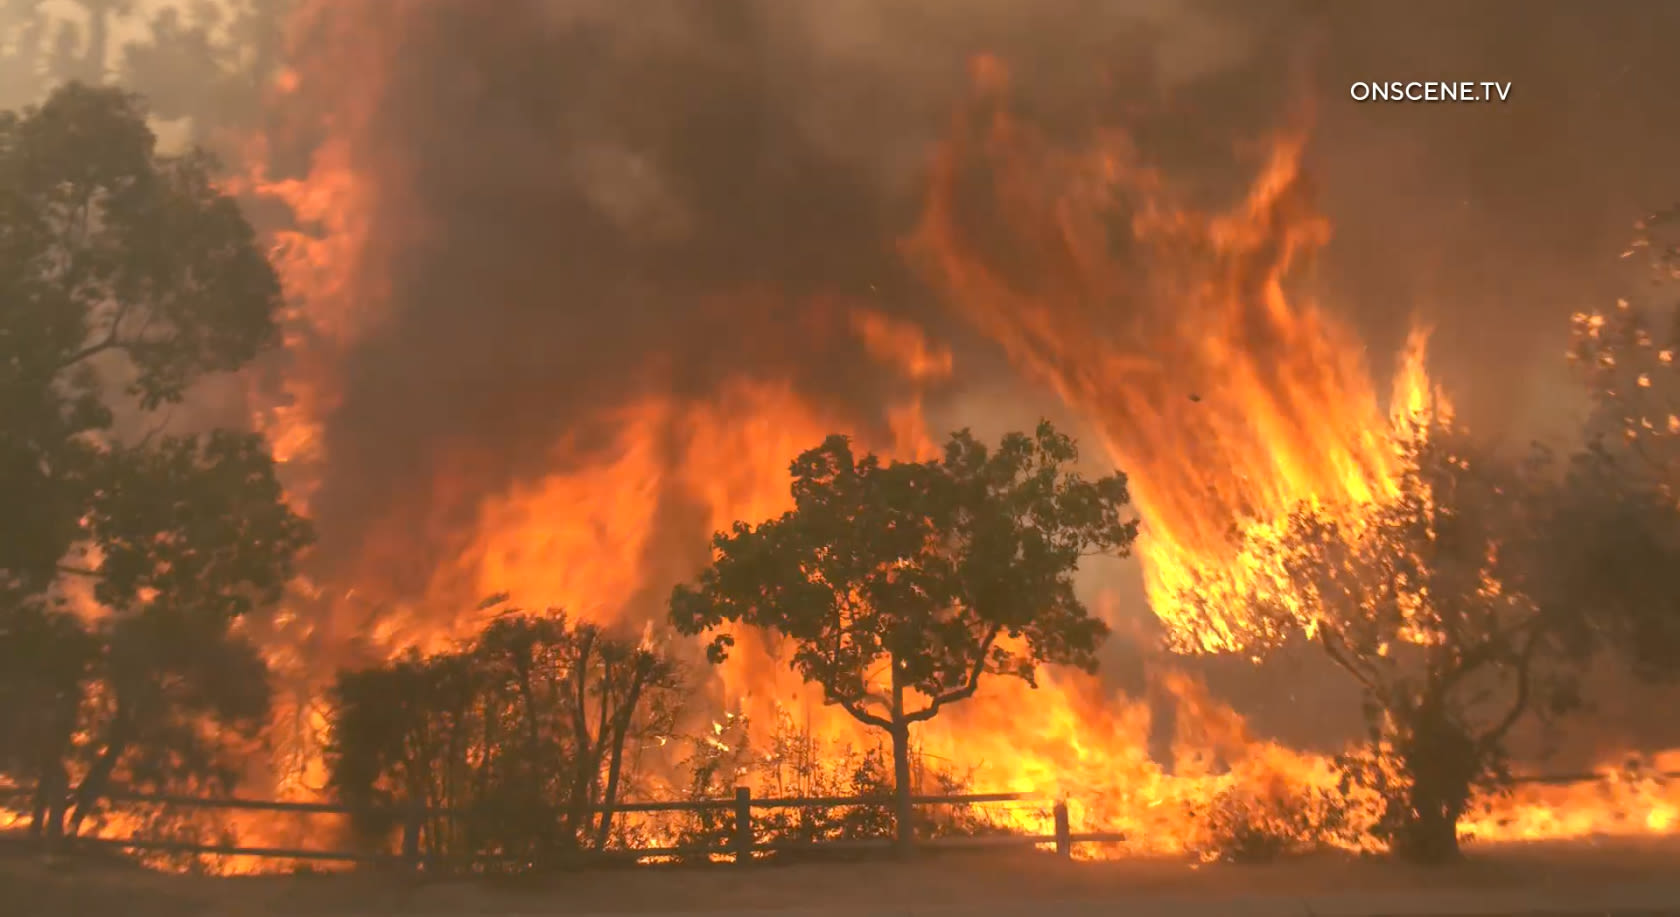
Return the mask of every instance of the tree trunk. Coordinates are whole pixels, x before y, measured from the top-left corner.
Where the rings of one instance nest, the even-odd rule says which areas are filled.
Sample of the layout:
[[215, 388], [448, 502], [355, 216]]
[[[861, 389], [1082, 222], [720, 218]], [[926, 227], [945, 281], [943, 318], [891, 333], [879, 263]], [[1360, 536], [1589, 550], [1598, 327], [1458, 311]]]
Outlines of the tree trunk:
[[570, 718], [572, 726], [574, 755], [570, 777], [570, 788], [564, 811], [564, 821], [561, 841], [566, 855], [575, 854], [585, 843], [584, 834], [590, 823], [591, 786], [598, 774], [600, 755], [597, 738], [592, 734], [589, 722], [589, 668], [592, 663], [593, 631], [581, 633], [571, 679]]
[[892, 713], [893, 727], [891, 731], [894, 758], [896, 847], [900, 857], [907, 858], [913, 855], [915, 847], [909, 738], [909, 725], [904, 716], [904, 690], [900, 677], [900, 668], [896, 656], [892, 661]]
[[1442, 806], [1419, 806], [1417, 814], [1406, 826], [1400, 841], [1400, 853], [1403, 858], [1420, 864], [1435, 865], [1451, 862], [1459, 858], [1460, 852], [1457, 834], [1457, 817]]
[[41, 788], [37, 788], [31, 801], [29, 822], [26, 832], [26, 836], [33, 840], [39, 839], [44, 835], [46, 819], [48, 814], [49, 808], [46, 795]]
[[1427, 704], [1414, 715], [1413, 734], [1405, 755], [1405, 766], [1412, 780], [1407, 817], [1397, 841], [1401, 856], [1414, 862], [1434, 864], [1448, 862], [1458, 858], [1457, 824], [1468, 803], [1480, 764], [1474, 741], [1443, 714], [1437, 704]]
[[608, 773], [601, 799], [601, 811], [595, 839], [595, 847], [605, 851], [609, 838], [622, 771], [623, 756], [628, 734], [646, 679], [646, 672], [638, 667], [633, 673], [632, 682], [619, 710], [615, 711], [614, 723], [608, 755]]
[[590, 770], [599, 766], [599, 760], [592, 748], [587, 747], [579, 751], [579, 756], [574, 763], [574, 772], [565, 811], [563, 834], [561, 840], [564, 849], [569, 855], [583, 848], [585, 841], [584, 835], [589, 825], [591, 804], [591, 782]]
[[123, 754], [127, 751], [131, 730], [128, 715], [119, 701], [110, 726], [104, 748], [75, 791], [73, 810], [69, 818], [68, 833], [74, 837], [78, 832], [81, 824], [92, 812], [101, 797], [108, 792], [111, 778]]
[[43, 772], [32, 794], [30, 805], [30, 819], [27, 833], [30, 838], [41, 838], [45, 833], [46, 820], [51, 807], [50, 802], [55, 793], [61, 793], [53, 776]]
[[39, 769], [39, 778], [31, 798], [31, 815], [28, 833], [32, 838], [55, 837], [62, 832], [62, 823], [69, 784], [69, 777], [60, 758], [55, 758]]

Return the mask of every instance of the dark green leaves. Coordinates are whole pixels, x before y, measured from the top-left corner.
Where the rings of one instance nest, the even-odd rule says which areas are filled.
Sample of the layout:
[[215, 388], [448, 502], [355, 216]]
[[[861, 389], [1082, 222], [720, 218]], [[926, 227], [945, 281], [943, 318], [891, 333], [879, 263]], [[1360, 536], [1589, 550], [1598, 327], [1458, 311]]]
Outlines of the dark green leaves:
[[1107, 631], [1074, 596], [1072, 578], [1081, 557], [1094, 553], [1125, 554], [1136, 536], [1136, 522], [1122, 515], [1129, 496], [1121, 474], [1087, 482], [1069, 468], [1078, 458], [1073, 442], [1044, 423], [1033, 435], [1011, 434], [993, 451], [965, 431], [954, 435], [940, 461], [882, 463], [874, 455], [855, 456], [848, 440], [836, 435], [792, 463], [794, 510], [755, 527], [740, 523], [714, 539], [715, 561], [692, 587], [680, 586], [672, 593], [672, 621], [685, 633], [714, 632], [709, 654], [716, 663], [734, 642], [720, 627], [731, 622], [771, 630], [792, 640], [794, 668], [862, 721], [881, 725], [893, 719], [882, 673], [895, 664], [898, 685], [920, 697], [921, 707], [901, 711], [904, 723], [932, 717], [943, 704], [971, 697], [984, 674], [1032, 679], [1039, 663], [1095, 667], [1095, 650]]
[[[150, 413], [181, 400], [205, 374], [237, 370], [274, 339], [279, 283], [236, 204], [212, 186], [213, 163], [200, 153], [159, 157], [139, 100], [118, 90], [71, 84], [34, 109], [0, 115], [0, 644], [0, 658], [31, 663], [0, 666], [0, 747], [17, 748], [0, 763], [23, 781], [79, 776], [74, 822], [88, 815], [105, 785], [116, 780], [139, 785], [232, 779], [222, 747], [226, 739], [248, 739], [267, 717], [266, 661], [231, 625], [236, 618], [278, 598], [310, 530], [287, 506], [262, 438], [229, 431], [171, 437]], [[72, 616], [55, 585], [67, 579], [85, 580], [101, 609], [94, 615]], [[125, 441], [113, 428], [117, 415], [156, 431], [138, 441]]]
[[1614, 309], [1574, 316], [1570, 357], [1595, 404], [1586, 424], [1586, 446], [1572, 461], [1568, 478], [1569, 516], [1559, 530], [1550, 574], [1580, 608], [1589, 613], [1594, 630], [1618, 648], [1642, 676], [1663, 680], [1680, 679], [1680, 308], [1675, 308], [1675, 284], [1680, 277], [1680, 206], [1653, 213], [1636, 224], [1636, 236], [1625, 256], [1647, 276], [1650, 293], [1637, 301], [1619, 300]]
[[[371, 668], [340, 673], [333, 691], [332, 740], [328, 757], [333, 789], [340, 799], [361, 806], [389, 806], [402, 802], [472, 810], [480, 816], [428, 838], [429, 852], [444, 854], [504, 854], [531, 862], [587, 844], [602, 845], [610, 833], [610, 819], [590, 824], [592, 808], [613, 802], [633, 775], [642, 745], [667, 739], [681, 684], [675, 663], [658, 651], [553, 611], [541, 617], [510, 611], [495, 618], [466, 646], [427, 656], [413, 653]], [[357, 825], [382, 831], [384, 823]]]
[[274, 338], [279, 283], [234, 202], [215, 190], [210, 181], [211, 162], [200, 154], [158, 158], [138, 100], [119, 91], [72, 84], [56, 92], [41, 108], [0, 115], [0, 483], [0, 501], [13, 522], [0, 537], [0, 578], [14, 588], [39, 589], [51, 580], [51, 567], [77, 537], [76, 525], [104, 475], [123, 473], [100, 457], [99, 435], [110, 428], [121, 395], [133, 395], [141, 412], [181, 399], [190, 385], [206, 373], [237, 369]]
[[122, 354], [131, 367], [129, 389], [145, 409], [180, 400], [189, 384], [205, 373], [236, 369], [274, 338], [279, 282], [235, 203], [210, 184], [214, 162], [202, 153], [160, 158], [137, 100], [121, 92], [73, 84], [55, 93], [44, 106], [0, 123], [0, 212], [6, 219], [0, 242], [8, 257], [0, 267], [7, 334], [0, 348], [22, 354], [35, 384], [102, 353]]
[[293, 558], [312, 538], [308, 525], [287, 508], [265, 444], [260, 436], [219, 432], [203, 437], [166, 437], [140, 448], [117, 447], [101, 458], [94, 476], [95, 489], [84, 525], [101, 558], [95, 594], [102, 603], [117, 609], [162, 602], [187, 613], [219, 619], [235, 617], [277, 599], [293, 571]]

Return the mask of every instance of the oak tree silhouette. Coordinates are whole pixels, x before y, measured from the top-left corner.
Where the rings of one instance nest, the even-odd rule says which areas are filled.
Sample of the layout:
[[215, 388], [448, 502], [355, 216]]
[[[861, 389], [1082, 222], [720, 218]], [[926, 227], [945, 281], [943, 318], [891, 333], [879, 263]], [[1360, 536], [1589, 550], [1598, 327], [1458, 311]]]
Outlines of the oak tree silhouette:
[[992, 450], [964, 430], [951, 437], [940, 460], [884, 463], [873, 454], [857, 456], [845, 436], [833, 436], [792, 463], [794, 510], [754, 527], [741, 522], [713, 539], [715, 559], [694, 585], [678, 585], [671, 599], [671, 620], [684, 634], [712, 633], [708, 657], [720, 663], [735, 641], [725, 624], [762, 628], [791, 641], [794, 670], [859, 722], [887, 732], [893, 747], [898, 843], [902, 852], [912, 849], [910, 727], [975, 694], [986, 676], [1014, 677], [1033, 683], [1038, 666], [1048, 663], [1095, 669], [1095, 651], [1108, 630], [1075, 595], [1072, 579], [1081, 559], [1092, 554], [1127, 554], [1138, 528], [1124, 513], [1129, 497], [1123, 474], [1087, 480], [1071, 469], [1079, 456], [1073, 441], [1044, 422], [1033, 435], [1011, 434]]

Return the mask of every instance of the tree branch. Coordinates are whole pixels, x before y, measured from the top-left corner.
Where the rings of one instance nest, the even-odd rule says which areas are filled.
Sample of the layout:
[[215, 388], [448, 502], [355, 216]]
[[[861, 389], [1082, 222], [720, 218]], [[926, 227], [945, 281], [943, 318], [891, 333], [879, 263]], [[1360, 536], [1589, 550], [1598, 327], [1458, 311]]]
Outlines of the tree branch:
[[1495, 661], [1502, 653], [1508, 642], [1527, 632], [1528, 640], [1520, 657], [1525, 658], [1531, 655], [1541, 632], [1539, 628], [1540, 617], [1534, 614], [1521, 624], [1507, 629], [1497, 629], [1486, 639], [1461, 655], [1457, 664], [1441, 676], [1437, 683], [1439, 693], [1443, 694], [1476, 669], [1487, 663]]
[[1538, 648], [1542, 631], [1537, 628], [1530, 632], [1523, 648], [1516, 658], [1517, 680], [1516, 693], [1510, 709], [1497, 725], [1484, 734], [1479, 741], [1486, 747], [1498, 743], [1516, 724], [1527, 710], [1531, 699], [1531, 670], [1534, 656]]
[[166, 429], [173, 416], [174, 408], [171, 406], [157, 424], [153, 426], [136, 441], [135, 448], [143, 449], [160, 433]]
[[61, 371], [105, 351], [119, 348], [119, 346], [113, 333], [95, 344], [90, 345], [75, 353], [59, 363], [56, 369]]
[[1332, 661], [1350, 674], [1385, 707], [1389, 705], [1387, 691], [1362, 669], [1345, 650], [1345, 642], [1338, 636], [1332, 639], [1332, 631], [1321, 622], [1319, 628], [1320, 643]]
[[842, 707], [847, 713], [860, 722], [890, 732], [892, 731], [893, 725], [891, 721], [878, 715], [871, 713], [856, 700], [830, 695], [831, 700]]
[[934, 697], [928, 707], [905, 716], [906, 723], [923, 721], [933, 718], [944, 705], [968, 699], [976, 693], [980, 678], [984, 673], [990, 650], [1002, 632], [1002, 624], [994, 624], [979, 646], [975, 659], [961, 687]]
[[59, 363], [55, 370], [61, 371], [107, 350], [121, 349], [127, 346], [119, 340], [119, 330], [124, 319], [131, 308], [131, 304], [125, 302], [118, 307], [105, 336], [97, 342], [86, 346]]
[[1663, 480], [1668, 480], [1671, 475], [1670, 464], [1652, 455], [1645, 446], [1645, 438], [1636, 434], [1631, 438], [1623, 437], [1631, 449], [1632, 453], [1646, 464]]
[[573, 695], [571, 709], [575, 739], [578, 744], [577, 755], [582, 756], [587, 754], [593, 743], [588, 722], [587, 689], [588, 670], [594, 642], [593, 633], [587, 631], [579, 637], [578, 651], [572, 681]]

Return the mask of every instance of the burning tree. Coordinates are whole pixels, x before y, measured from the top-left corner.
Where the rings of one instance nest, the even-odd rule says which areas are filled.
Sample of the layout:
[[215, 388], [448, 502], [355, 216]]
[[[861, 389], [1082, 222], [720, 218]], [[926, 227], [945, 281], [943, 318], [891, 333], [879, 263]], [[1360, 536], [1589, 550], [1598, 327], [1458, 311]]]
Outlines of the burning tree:
[[[1543, 563], [1558, 511], [1555, 477], [1543, 452], [1514, 462], [1481, 450], [1444, 422], [1430, 422], [1404, 441], [1393, 493], [1363, 506], [1303, 505], [1285, 520], [1246, 527], [1239, 538], [1256, 634], [1282, 640], [1303, 633], [1360, 686], [1372, 745], [1344, 758], [1344, 788], [1378, 792], [1383, 805], [1373, 832], [1408, 858], [1435, 862], [1457, 856], [1457, 823], [1476, 792], [1505, 786], [1506, 737], [1524, 718], [1559, 715], [1576, 704], [1574, 667], [1583, 646], [1578, 620], [1565, 612]], [[1181, 598], [1192, 605], [1222, 592], [1190, 589]]]
[[458, 821], [428, 820], [422, 840], [433, 854], [498, 854], [520, 866], [607, 845], [613, 830], [611, 807], [619, 798], [645, 741], [669, 735], [680, 694], [675, 663], [649, 645], [618, 638], [589, 623], [571, 623], [563, 613], [534, 617], [513, 611], [496, 618], [465, 648], [424, 657], [413, 653], [376, 668], [341, 673], [335, 687], [329, 764], [335, 793], [363, 813], [359, 825], [365, 834], [381, 834], [387, 823], [364, 813], [400, 805], [471, 810], [473, 817]]
[[[713, 539], [715, 560], [694, 586], [677, 586], [671, 601], [671, 619], [684, 634], [701, 634], [730, 622], [763, 628], [793, 642], [792, 666], [858, 722], [884, 731], [892, 738], [898, 843], [903, 851], [912, 846], [910, 727], [975, 694], [987, 674], [1034, 681], [1037, 665], [1051, 663], [1095, 669], [1095, 650], [1108, 631], [1074, 595], [1072, 578], [1081, 558], [1096, 553], [1126, 555], [1137, 534], [1136, 522], [1121, 515], [1129, 499], [1123, 474], [1087, 481], [1069, 469], [1078, 458], [1075, 443], [1043, 422], [1034, 435], [1008, 434], [994, 452], [964, 430], [951, 437], [942, 460], [883, 463], [873, 454], [857, 457], [846, 437], [834, 436], [792, 463], [794, 510], [754, 527], [741, 522]], [[735, 640], [727, 631], [713, 633], [707, 656], [721, 663]]]
[[[1680, 365], [1680, 303], [1635, 304], [1624, 298], [1612, 310], [1574, 315], [1570, 356], [1595, 402], [1586, 427], [1587, 443], [1571, 467], [1569, 512], [1553, 562], [1562, 585], [1646, 676], [1665, 679], [1680, 678]], [[1627, 257], [1642, 256], [1656, 296], [1671, 292], [1680, 276], [1680, 248], [1671, 231], [1680, 223], [1680, 207], [1642, 219]]]
[[0, 771], [36, 785], [34, 826], [70, 792], [73, 828], [95, 811], [99, 798], [116, 778], [138, 787], [234, 779], [225, 739], [250, 738], [264, 720], [268, 698], [265, 662], [232, 622], [277, 597], [310, 530], [286, 505], [263, 439], [237, 432], [167, 434], [168, 413], [203, 376], [238, 369], [275, 339], [279, 284], [237, 206], [210, 184], [211, 162], [199, 154], [159, 157], [138, 100], [122, 93], [72, 84], [37, 109], [0, 114], [0, 500], [6, 514], [0, 540]]

